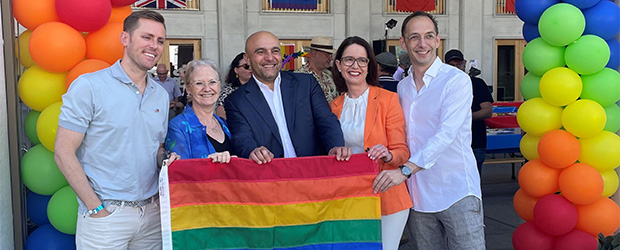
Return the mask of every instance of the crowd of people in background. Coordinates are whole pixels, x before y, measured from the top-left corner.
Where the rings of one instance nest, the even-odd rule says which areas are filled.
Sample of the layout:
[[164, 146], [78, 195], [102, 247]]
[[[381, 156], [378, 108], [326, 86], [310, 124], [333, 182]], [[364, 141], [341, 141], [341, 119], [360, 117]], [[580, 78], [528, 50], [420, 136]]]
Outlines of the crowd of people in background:
[[[278, 37], [267, 31], [259, 31], [246, 38], [245, 51], [234, 57], [223, 78], [216, 63], [209, 59], [196, 59], [178, 68], [179, 82], [168, 76], [169, 70], [166, 64], [157, 65], [156, 76], [151, 78], [147, 73], [157, 62], [162, 53], [165, 36], [165, 23], [161, 15], [152, 11], [136, 11], [125, 20], [121, 41], [125, 49], [123, 58], [109, 68], [78, 78], [63, 99], [55, 151], [58, 166], [78, 196], [80, 205], [76, 239], [78, 249], [99, 249], [104, 246], [114, 249], [161, 249], [157, 186], [158, 167], [165, 158], [169, 164], [178, 159], [211, 158], [213, 162], [226, 163], [233, 157], [249, 158], [258, 164], [269, 163], [273, 158], [331, 155], [340, 161], [346, 161], [354, 154], [366, 153], [370, 159], [378, 161], [380, 170], [371, 187], [381, 196], [382, 241], [384, 249], [397, 250], [405, 227], [418, 249], [485, 249], [482, 203], [479, 172], [485, 149], [480, 141], [480, 122], [488, 117], [491, 99], [483, 80], [466, 75], [464, 54], [457, 50], [448, 52], [443, 63], [437, 54], [440, 39], [437, 24], [432, 15], [419, 11], [407, 16], [402, 25], [400, 43], [405, 53], [399, 56], [386, 52], [375, 55], [369, 43], [360, 37], [347, 37], [336, 50], [330, 37], [314, 37], [311, 42], [308, 61], [297, 72], [281, 71], [283, 58]], [[472, 144], [472, 119], [475, 125]]]

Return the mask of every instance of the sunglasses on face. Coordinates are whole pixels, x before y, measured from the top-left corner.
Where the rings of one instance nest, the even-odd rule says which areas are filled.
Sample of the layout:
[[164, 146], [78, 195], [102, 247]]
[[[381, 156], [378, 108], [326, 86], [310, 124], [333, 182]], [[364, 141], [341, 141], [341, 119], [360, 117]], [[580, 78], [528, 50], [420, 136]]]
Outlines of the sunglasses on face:
[[249, 68], [251, 67], [247, 64], [242, 64], [244, 65], [239, 65], [235, 67], [237, 68], [241, 68], [242, 67], [247, 70], [251, 69]]

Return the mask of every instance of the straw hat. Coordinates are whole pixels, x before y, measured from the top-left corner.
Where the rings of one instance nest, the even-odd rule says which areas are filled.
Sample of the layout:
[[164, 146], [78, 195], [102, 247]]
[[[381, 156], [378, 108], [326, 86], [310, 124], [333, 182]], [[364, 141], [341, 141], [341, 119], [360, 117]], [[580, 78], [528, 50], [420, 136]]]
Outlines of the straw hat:
[[329, 37], [316, 36], [312, 38], [311, 43], [309, 48], [318, 50], [326, 52], [332, 54], [334, 53], [332, 39]]

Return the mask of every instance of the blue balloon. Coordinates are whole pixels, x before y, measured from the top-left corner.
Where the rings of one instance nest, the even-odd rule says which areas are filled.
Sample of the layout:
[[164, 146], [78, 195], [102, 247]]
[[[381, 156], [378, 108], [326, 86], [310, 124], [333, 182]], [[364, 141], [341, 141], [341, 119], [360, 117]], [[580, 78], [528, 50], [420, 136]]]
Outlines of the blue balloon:
[[589, 8], [597, 4], [600, 0], [563, 0], [563, 2], [571, 4], [582, 10], [585, 9]]
[[610, 57], [609, 61], [605, 67], [610, 68], [616, 70], [620, 67], [620, 42], [617, 41], [619, 40], [611, 39], [606, 41], [610, 49]]
[[47, 214], [47, 206], [50, 199], [52, 195], [40, 195], [30, 191], [28, 191], [26, 199], [27, 215], [30, 220], [37, 225], [40, 226], [50, 223]]
[[540, 34], [538, 30], [538, 25], [534, 24], [530, 24], [525, 22], [523, 23], [522, 32], [523, 36], [527, 43], [534, 39], [540, 37]]
[[614, 37], [620, 30], [620, 8], [614, 3], [610, 1], [601, 1], [594, 6], [588, 9], [582, 10], [586, 21], [586, 26], [584, 31], [584, 35], [589, 34], [597, 35], [605, 40], [608, 40]]
[[76, 250], [75, 241], [75, 236], [62, 233], [58, 231], [50, 224], [46, 224], [38, 228], [30, 234], [26, 241], [25, 246], [25, 250], [38, 250], [42, 249], [51, 250]]
[[533, 24], [537, 24], [540, 17], [545, 10], [551, 6], [560, 2], [559, 0], [515, 0], [515, 11], [518, 17], [523, 21], [527, 23]]

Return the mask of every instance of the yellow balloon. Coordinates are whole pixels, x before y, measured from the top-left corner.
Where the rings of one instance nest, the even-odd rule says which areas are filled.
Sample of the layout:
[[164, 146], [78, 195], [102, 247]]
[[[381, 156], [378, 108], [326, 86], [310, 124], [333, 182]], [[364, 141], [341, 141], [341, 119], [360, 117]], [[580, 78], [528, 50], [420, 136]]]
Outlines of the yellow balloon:
[[612, 195], [617, 191], [619, 184], [619, 179], [618, 175], [615, 170], [608, 170], [606, 171], [600, 172], [603, 179], [604, 185], [604, 189], [602, 195], [602, 196], [606, 197], [610, 197]]
[[35, 65], [35, 63], [31, 57], [30, 54], [29, 50], [28, 45], [32, 31], [28, 30], [25, 30], [18, 38], [18, 43], [16, 43], [16, 55], [22, 65], [26, 68], [30, 68], [30, 67]]
[[604, 108], [594, 101], [585, 99], [581, 99], [565, 107], [561, 117], [562, 124], [566, 130], [575, 136], [581, 138], [586, 138], [594, 136], [600, 133], [604, 129], [606, 122], [606, 114]]
[[583, 87], [580, 76], [572, 70], [564, 67], [557, 67], [546, 72], [541, 78], [539, 86], [540, 93], [543, 99], [552, 105], [559, 106], [565, 106], [577, 100], [577, 99], [581, 94]]
[[607, 131], [603, 131], [596, 136], [589, 138], [581, 138], [579, 141], [581, 148], [581, 153], [578, 159], [581, 162], [592, 166], [600, 172], [614, 169], [620, 165], [620, 137], [612, 132]]
[[26, 70], [19, 79], [18, 86], [18, 93], [22, 101], [29, 107], [37, 111], [42, 111], [48, 106], [54, 103], [62, 101], [62, 95], [66, 92], [65, 85], [65, 80], [68, 73], [50, 73], [35, 65]]
[[522, 138], [520, 142], [520, 150], [522, 154], [526, 159], [531, 160], [537, 159], [539, 158], [538, 149], [538, 143], [541, 137], [539, 136], [534, 136], [528, 133], [522, 137]]
[[42, 111], [37, 121], [36, 130], [42, 145], [47, 149], [54, 152], [54, 146], [60, 113], [60, 109], [62, 105], [62, 102], [57, 102], [51, 105], [50, 105]]
[[549, 131], [561, 128], [562, 124], [561, 119], [562, 111], [561, 107], [554, 106], [548, 103], [541, 98], [534, 98], [524, 102], [519, 108], [517, 114], [517, 120], [520, 127], [526, 132], [536, 136], [540, 136]]

